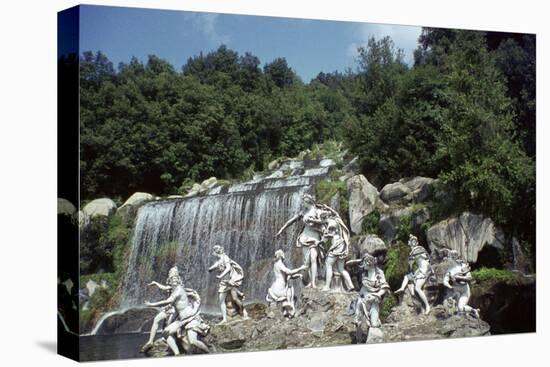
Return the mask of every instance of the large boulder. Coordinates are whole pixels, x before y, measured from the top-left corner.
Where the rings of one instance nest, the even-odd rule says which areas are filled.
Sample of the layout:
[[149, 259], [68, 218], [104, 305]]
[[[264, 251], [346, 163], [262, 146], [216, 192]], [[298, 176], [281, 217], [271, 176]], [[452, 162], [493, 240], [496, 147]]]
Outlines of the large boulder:
[[450, 218], [440, 222], [428, 229], [427, 234], [428, 245], [432, 251], [440, 251], [445, 248], [454, 250], [458, 252], [459, 256], [470, 263], [475, 263], [478, 259], [478, 255], [486, 246], [491, 247], [501, 254], [505, 247], [505, 238], [503, 232], [497, 228], [491, 219], [481, 216], [465, 212], [457, 217]]
[[380, 192], [380, 197], [384, 202], [389, 204], [400, 203], [406, 203], [410, 202], [413, 198], [412, 190], [407, 186], [401, 182], [396, 182], [389, 184], [385, 185]]
[[202, 182], [200, 186], [201, 186], [201, 191], [206, 191], [214, 187], [217, 183], [218, 182], [216, 177], [210, 177]]
[[407, 216], [412, 214], [413, 210], [411, 207], [407, 207], [403, 208], [399, 208], [387, 211], [381, 215], [380, 220], [378, 226], [379, 233], [384, 242], [389, 244], [393, 243], [396, 237], [398, 228], [400, 224], [402, 219]]
[[139, 207], [150, 201], [156, 200], [154, 196], [148, 193], [136, 192], [128, 198], [122, 206], [118, 208], [116, 213], [122, 217], [126, 221], [131, 222], [134, 218], [136, 214]]
[[387, 251], [387, 247], [383, 240], [377, 236], [372, 234], [367, 235], [354, 237], [352, 241], [352, 248], [355, 253], [355, 258], [362, 258], [365, 253], [375, 256], [384, 255]]
[[97, 216], [108, 217], [116, 212], [117, 207], [113, 200], [106, 198], [102, 198], [100, 199], [96, 199], [87, 204], [82, 210], [85, 214], [91, 218]]
[[433, 187], [436, 181], [436, 180], [432, 178], [424, 177], [417, 176], [412, 179], [408, 180], [404, 180], [400, 181], [410, 190], [410, 194], [411, 198], [414, 202], [423, 202], [427, 200], [431, 197], [433, 191]]
[[384, 203], [380, 200], [378, 191], [375, 186], [370, 183], [363, 175], [357, 175], [350, 178], [347, 182], [347, 187], [349, 199], [349, 204], [350, 228], [353, 233], [358, 234], [362, 232], [362, 226], [364, 218], [375, 210], [378, 209], [383, 210], [385, 207]]
[[76, 214], [77, 210], [75, 206], [69, 201], [66, 199], [62, 198], [58, 198], [57, 201], [57, 214], [60, 215], [66, 215], [71, 217]]

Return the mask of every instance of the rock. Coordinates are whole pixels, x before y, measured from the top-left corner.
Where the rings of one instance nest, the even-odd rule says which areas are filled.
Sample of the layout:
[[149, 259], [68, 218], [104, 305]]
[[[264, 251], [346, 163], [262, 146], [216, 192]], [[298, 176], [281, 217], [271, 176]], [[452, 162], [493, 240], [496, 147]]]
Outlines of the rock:
[[330, 198], [328, 205], [333, 209], [338, 212], [340, 212], [340, 195], [338, 191], [337, 193]]
[[394, 183], [385, 185], [380, 192], [380, 197], [384, 202], [388, 204], [399, 203], [406, 203], [410, 202], [413, 198], [412, 190], [404, 184], [400, 182]]
[[91, 218], [95, 216], [101, 216], [108, 217], [116, 211], [117, 207], [113, 200], [106, 198], [102, 198], [100, 199], [96, 199], [87, 204], [83, 209], [83, 212]]
[[79, 226], [81, 229], [87, 226], [90, 222], [90, 217], [82, 210], [78, 212], [78, 222]]
[[359, 171], [359, 160], [358, 156], [355, 156], [354, 158], [349, 161], [345, 166], [344, 164], [343, 170], [344, 172], [354, 174]]
[[387, 251], [387, 247], [383, 240], [377, 236], [372, 234], [354, 237], [351, 246], [355, 251], [355, 258], [362, 258], [365, 253], [375, 256], [384, 255]]
[[347, 180], [347, 188], [349, 196], [349, 204], [350, 228], [353, 233], [358, 234], [362, 232], [362, 226], [364, 218], [376, 209], [380, 209], [383, 210], [384, 205], [380, 200], [378, 190], [362, 175], [357, 175]]
[[170, 195], [166, 198], [169, 199], [180, 199], [185, 197], [181, 195], [180, 195]]
[[402, 182], [406, 187], [410, 189], [412, 196], [412, 200], [415, 202], [423, 202], [427, 200], [431, 197], [433, 191], [433, 187], [436, 180], [431, 178], [417, 176], [410, 180]]
[[267, 165], [268, 170], [274, 170], [278, 168], [280, 163], [278, 159], [276, 159], [268, 163], [268, 167]]
[[432, 251], [440, 251], [444, 248], [451, 249], [457, 251], [460, 257], [470, 263], [476, 263], [479, 254], [485, 246], [492, 247], [500, 252], [504, 251], [505, 243], [503, 232], [496, 228], [492, 219], [466, 212], [457, 217], [448, 219], [440, 222], [428, 229], [427, 234], [428, 245]]
[[117, 209], [116, 213], [120, 216], [128, 223], [132, 222], [136, 214], [139, 207], [150, 201], [154, 201], [154, 196], [148, 193], [137, 192], [132, 195], [126, 201], [122, 206]]
[[523, 276], [517, 273], [517, 280], [513, 282], [508, 282], [492, 280], [474, 283], [472, 287], [472, 295], [469, 303], [475, 308], [479, 308], [481, 317], [491, 325], [491, 334], [505, 334], [527, 332], [535, 332], [536, 328], [536, 282], [535, 277]]
[[319, 166], [322, 167], [331, 167], [336, 165], [336, 162], [334, 160], [330, 159], [323, 159], [319, 162]]
[[413, 208], [407, 207], [405, 208], [394, 209], [381, 215], [378, 227], [379, 227], [379, 232], [383, 241], [389, 244], [393, 243], [397, 234], [397, 230], [401, 222], [402, 218], [411, 214]]
[[490, 335], [490, 327], [488, 323], [482, 320], [469, 315], [450, 315], [442, 305], [433, 306], [432, 311], [427, 315], [418, 312], [417, 308], [413, 306], [408, 292], [405, 292], [403, 299], [399, 305], [394, 308], [383, 326], [385, 342], [434, 339], [461, 337], [469, 337]]
[[88, 280], [88, 281], [85, 286], [87, 290], [89, 298], [90, 297], [92, 297], [96, 290], [96, 289], [100, 287], [100, 285], [96, 283], [96, 282], [92, 280]]
[[412, 214], [411, 225], [411, 227], [414, 233], [419, 233], [424, 232], [422, 226], [429, 221], [430, 217], [430, 214], [427, 208], [420, 208], [422, 209], [418, 210]]
[[66, 215], [71, 217], [77, 213], [77, 209], [76, 208], [71, 202], [66, 199], [62, 198], [58, 198], [57, 201], [57, 214], [60, 215]]
[[201, 190], [200, 188], [201, 191], [206, 191], [214, 187], [217, 183], [217, 178], [215, 177], [210, 177], [202, 182], [200, 186]]
[[366, 342], [368, 344], [376, 343], [380, 343], [384, 342], [384, 333], [382, 329], [383, 328], [379, 328], [372, 327], [368, 329], [368, 334]]
[[184, 197], [186, 198], [191, 197], [198, 195], [201, 190], [201, 186], [202, 185], [195, 183], [189, 191]]

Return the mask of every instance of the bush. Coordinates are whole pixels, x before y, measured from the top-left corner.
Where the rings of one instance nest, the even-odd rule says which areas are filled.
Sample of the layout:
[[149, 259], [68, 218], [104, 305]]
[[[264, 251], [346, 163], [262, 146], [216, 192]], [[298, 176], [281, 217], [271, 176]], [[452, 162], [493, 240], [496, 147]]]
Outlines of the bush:
[[383, 323], [386, 321], [387, 317], [391, 314], [392, 310], [392, 308], [396, 306], [397, 304], [397, 300], [396, 296], [390, 293], [386, 294], [382, 302], [380, 309], [380, 318]]
[[399, 288], [403, 279], [403, 278], [408, 271], [408, 258], [409, 250], [408, 246], [402, 242], [398, 242], [391, 247], [388, 251], [386, 255], [386, 260], [385, 273], [386, 279], [392, 289]]
[[501, 282], [509, 284], [513, 284], [518, 282], [518, 277], [516, 274], [509, 270], [490, 268], [486, 268], [484, 267], [479, 269], [471, 272], [472, 276], [476, 282]]
[[378, 234], [378, 229], [379, 229], [378, 225], [380, 220], [380, 216], [379, 212], [375, 211], [364, 217], [362, 225], [362, 234]]

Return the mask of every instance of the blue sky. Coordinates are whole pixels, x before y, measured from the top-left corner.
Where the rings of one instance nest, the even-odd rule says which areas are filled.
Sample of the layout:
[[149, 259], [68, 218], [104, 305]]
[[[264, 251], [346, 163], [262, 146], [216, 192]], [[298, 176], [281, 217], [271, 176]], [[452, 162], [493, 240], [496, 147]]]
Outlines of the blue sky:
[[151, 53], [168, 60], [178, 71], [189, 57], [214, 50], [222, 43], [241, 54], [247, 51], [259, 57], [262, 65], [278, 57], [285, 57], [290, 65], [304, 81], [308, 82], [320, 72], [343, 71], [347, 68], [357, 68], [355, 60], [357, 47], [366, 43], [370, 35], [379, 38], [389, 35], [398, 47], [404, 50], [407, 62], [411, 63], [413, 54], [421, 28], [417, 27], [393, 25], [253, 16], [142, 9], [116, 7], [82, 6], [80, 16], [80, 51], [103, 51], [116, 66], [120, 62], [128, 62], [133, 55], [144, 62]]

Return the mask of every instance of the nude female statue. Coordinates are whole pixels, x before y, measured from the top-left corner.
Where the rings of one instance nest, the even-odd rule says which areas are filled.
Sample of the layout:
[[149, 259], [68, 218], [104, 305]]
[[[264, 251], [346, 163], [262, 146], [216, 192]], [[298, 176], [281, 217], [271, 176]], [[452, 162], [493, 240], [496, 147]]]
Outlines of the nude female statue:
[[447, 257], [451, 260], [452, 264], [444, 276], [443, 285], [452, 291], [450, 299], [452, 299], [457, 306], [457, 311], [460, 313], [471, 313], [474, 317], [479, 318], [479, 309], [476, 309], [468, 305], [471, 294], [470, 285], [472, 278], [470, 271], [470, 267], [468, 263], [458, 257], [458, 251], [450, 250]]
[[423, 290], [423, 288], [427, 280], [431, 273], [431, 268], [428, 254], [425, 248], [419, 245], [417, 237], [411, 234], [410, 233], [408, 244], [410, 248], [409, 259], [409, 273], [404, 276], [401, 287], [393, 293], [403, 293], [407, 287], [412, 297], [416, 294], [423, 304], [425, 309], [424, 314], [428, 314], [431, 309], [426, 295]]
[[358, 328], [364, 318], [368, 326], [376, 328], [382, 326], [379, 318], [380, 306], [383, 297], [390, 289], [389, 285], [386, 280], [383, 270], [377, 266], [378, 263], [376, 258], [366, 253], [362, 259], [348, 261], [347, 265], [353, 265], [360, 264], [362, 285], [357, 299], [355, 303], [355, 322]]
[[291, 279], [302, 277], [298, 273], [301, 269], [299, 268], [291, 270], [284, 265], [285, 256], [283, 250], [277, 250], [275, 253], [275, 261], [273, 267], [273, 272], [275, 279], [268, 291], [266, 299], [271, 308], [281, 302], [283, 315], [288, 318], [294, 317], [295, 312], [294, 289], [290, 282]]
[[214, 246], [212, 254], [219, 259], [207, 270], [210, 272], [218, 269], [221, 273], [216, 276], [220, 281], [218, 292], [220, 307], [222, 315], [222, 320], [220, 324], [227, 323], [227, 310], [226, 301], [228, 301], [228, 296], [231, 295], [231, 300], [243, 318], [247, 318], [248, 316], [243, 303], [244, 295], [239, 289], [242, 283], [244, 276], [243, 268], [227, 256], [221, 246]]
[[199, 334], [203, 336], [207, 334], [209, 330], [209, 326], [203, 321], [200, 315], [200, 297], [193, 289], [185, 289], [179, 275], [174, 275], [169, 278], [168, 285], [171, 289], [170, 295], [167, 299], [156, 302], [145, 302], [146, 305], [152, 307], [166, 306], [173, 305], [175, 312], [175, 319], [164, 329], [163, 336], [175, 356], [180, 354], [176, 339], [181, 331], [185, 331], [188, 343], [208, 353], [208, 348], [203, 342], [198, 339]]
[[[160, 324], [162, 322], [167, 319], [166, 324], [170, 324], [172, 321], [175, 314], [174, 306], [170, 304], [163, 307], [155, 317], [153, 321], [148, 342], [142, 347], [141, 352], [143, 353], [149, 350], [153, 346], [153, 342]], [[167, 285], [161, 284], [155, 281], [148, 284], [150, 286], [156, 286], [160, 289], [164, 291], [171, 291], [171, 286]], [[168, 283], [171, 277], [179, 276], [178, 268], [175, 266], [169, 270], [168, 278], [166, 282]]]
[[345, 268], [345, 262], [349, 252], [349, 230], [345, 225], [339, 215], [337, 213], [327, 219], [326, 229], [322, 238], [322, 242], [329, 242], [325, 266], [326, 268], [325, 285], [323, 289], [326, 291], [330, 289], [333, 273], [333, 266], [336, 264], [337, 271], [339, 272], [344, 280], [344, 283], [348, 291], [352, 291], [354, 287], [349, 274]]
[[317, 270], [318, 265], [319, 245], [324, 230], [325, 218], [330, 213], [327, 209], [316, 204], [312, 196], [304, 193], [301, 211], [284, 224], [282, 228], [277, 232], [276, 237], [280, 236], [283, 231], [290, 225], [299, 220], [303, 221], [304, 227], [297, 239], [296, 246], [302, 248], [304, 263], [300, 270], [309, 270], [310, 282], [306, 287], [316, 288]]

